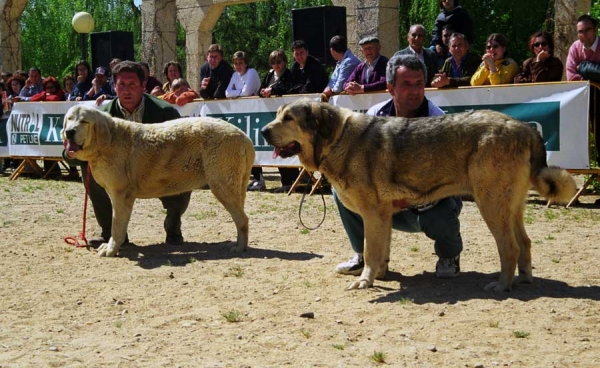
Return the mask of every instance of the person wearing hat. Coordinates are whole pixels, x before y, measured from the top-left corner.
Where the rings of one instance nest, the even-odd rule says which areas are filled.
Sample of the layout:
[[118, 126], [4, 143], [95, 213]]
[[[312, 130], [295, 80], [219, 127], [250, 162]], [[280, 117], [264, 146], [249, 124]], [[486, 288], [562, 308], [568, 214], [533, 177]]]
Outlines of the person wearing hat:
[[109, 81], [109, 74], [108, 69], [102, 66], [100, 66], [95, 69], [95, 76], [92, 82], [92, 86], [84, 96], [84, 100], [96, 100], [96, 102], [99, 106], [105, 99], [114, 99], [115, 96], [112, 95], [111, 88]]
[[362, 54], [365, 59], [365, 61], [357, 65], [353, 72], [348, 78], [344, 85], [344, 91], [351, 95], [361, 94], [366, 92], [381, 91], [385, 90], [387, 86], [386, 81], [386, 67], [388, 58], [380, 54], [381, 46], [378, 38], [372, 36], [361, 39], [359, 42]]

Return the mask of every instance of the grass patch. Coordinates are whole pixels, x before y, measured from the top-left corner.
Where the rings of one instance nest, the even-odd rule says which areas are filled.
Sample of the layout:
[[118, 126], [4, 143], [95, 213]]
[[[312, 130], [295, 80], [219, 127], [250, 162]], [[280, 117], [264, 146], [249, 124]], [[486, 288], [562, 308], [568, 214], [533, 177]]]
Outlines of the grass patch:
[[556, 240], [556, 238], [552, 235], [548, 234], [550, 235], [548, 235], [543, 239], [550, 240]]
[[547, 209], [549, 210], [544, 211], [544, 216], [547, 220], [551, 221], [555, 220], [559, 218], [559, 216], [557, 212], [551, 209]]
[[411, 246], [410, 249], [411, 252], [418, 252], [420, 248], [417, 246]]
[[414, 301], [414, 300], [409, 298], [403, 297], [401, 297], [397, 302], [402, 305], [408, 305], [413, 303]]
[[370, 356], [369, 357], [370, 360], [376, 363], [380, 363], [381, 364], [385, 363], [385, 353], [378, 351], [374, 351], [374, 353]]
[[535, 215], [534, 215], [533, 211], [528, 208], [527, 208], [524, 215], [524, 221], [525, 223], [530, 225], [534, 223], [535, 219]]
[[309, 234], [310, 232], [310, 230], [305, 228], [301, 230], [300, 229], [300, 233], [304, 235]]
[[221, 314], [226, 320], [228, 322], [233, 323], [240, 322], [242, 316], [240, 312], [233, 310]]
[[333, 344], [333, 347], [338, 350], [345, 350], [345, 346], [342, 344]]
[[236, 265], [231, 267], [230, 267], [224, 276], [227, 277], [234, 277], [241, 278], [244, 274], [244, 272], [240, 265]]
[[499, 326], [499, 321], [491, 321], [488, 323], [489, 327], [494, 328], [498, 328]]
[[521, 331], [514, 331], [513, 334], [514, 337], [519, 338], [527, 338], [530, 334], [529, 332]]
[[203, 212], [193, 214], [192, 217], [196, 219], [197, 220], [204, 220], [209, 218], [213, 218], [217, 216], [217, 212], [214, 210], [207, 210], [205, 211], [201, 211]]
[[309, 337], [310, 339], [311, 335], [310, 331], [303, 329], [301, 329], [300, 332], [303, 336], [303, 337], [308, 339]]
[[560, 263], [560, 259], [554, 258], [550, 261], [552, 261], [552, 262], [557, 264]]

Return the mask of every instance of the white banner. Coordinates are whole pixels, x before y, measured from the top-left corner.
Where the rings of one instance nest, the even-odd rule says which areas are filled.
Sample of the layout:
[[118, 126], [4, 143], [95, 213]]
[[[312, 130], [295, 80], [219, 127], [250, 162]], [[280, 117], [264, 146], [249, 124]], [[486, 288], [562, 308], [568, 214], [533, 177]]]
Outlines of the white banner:
[[[562, 82], [564, 83], [528, 84], [461, 88], [455, 89], [426, 89], [426, 97], [448, 113], [477, 109], [491, 109], [503, 112], [534, 125], [545, 138], [549, 164], [569, 169], [589, 169], [589, 148], [588, 111], [590, 86], [588, 82]], [[64, 114], [75, 102], [24, 102], [14, 104], [9, 120], [5, 125], [0, 122], [0, 155], [44, 157], [60, 157], [63, 149], [60, 135]], [[276, 166], [299, 165], [298, 158], [272, 159], [272, 149], [260, 135], [260, 128], [272, 121], [279, 106], [303, 97], [319, 100], [320, 94], [303, 95], [296, 95], [274, 98], [248, 98], [192, 102], [182, 107], [176, 106], [182, 116], [210, 116], [223, 119], [239, 127], [253, 140], [257, 154], [255, 164]], [[375, 104], [391, 98], [388, 92], [353, 96], [334, 96], [329, 103], [363, 112]], [[93, 101], [82, 102], [95, 107]]]
[[[505, 113], [515, 118], [532, 124], [543, 136], [546, 144], [548, 164], [570, 169], [589, 169], [589, 136], [588, 121], [590, 84], [586, 82], [575, 82], [535, 84], [521, 84], [450, 89], [426, 89], [426, 97], [447, 113], [454, 113], [468, 110], [491, 109]], [[355, 96], [344, 95], [332, 97], [330, 103], [363, 112], [375, 104], [391, 98], [388, 92]]]

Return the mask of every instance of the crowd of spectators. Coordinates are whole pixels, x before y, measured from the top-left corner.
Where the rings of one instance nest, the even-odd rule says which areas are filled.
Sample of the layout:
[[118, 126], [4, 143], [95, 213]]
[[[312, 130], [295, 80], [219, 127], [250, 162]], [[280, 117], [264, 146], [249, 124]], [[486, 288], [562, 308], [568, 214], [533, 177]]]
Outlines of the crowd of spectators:
[[[311, 55], [306, 43], [302, 40], [295, 40], [291, 46], [293, 60], [289, 69], [286, 52], [280, 49], [274, 50], [269, 56], [270, 69], [261, 79], [257, 71], [249, 65], [250, 55], [244, 51], [236, 51], [230, 59], [233, 65], [224, 59], [224, 51], [219, 44], [210, 45], [206, 53], [206, 61], [200, 68], [199, 91], [194, 91], [184, 77], [181, 64], [176, 61], [168, 61], [163, 68], [164, 83], [151, 74], [148, 63], [141, 62], [146, 77], [145, 92], [181, 106], [195, 99], [216, 99], [254, 96], [267, 97], [308, 93], [321, 93], [324, 101], [337, 94], [356, 94], [385, 90], [387, 86], [386, 77], [387, 57], [381, 54], [381, 46], [378, 37], [368, 36], [359, 41], [362, 61], [353, 54], [343, 36], [337, 35], [330, 39], [330, 51], [336, 65], [330, 78], [320, 61]], [[503, 34], [495, 33], [488, 36], [482, 55], [471, 48], [474, 26], [468, 12], [455, 0], [439, 0], [440, 11], [430, 35], [431, 41], [427, 47], [428, 32], [422, 24], [411, 24], [406, 37], [408, 46], [393, 55], [414, 55], [425, 64], [426, 72], [425, 86], [435, 88], [561, 81], [564, 69], [561, 60], [554, 56], [553, 36], [545, 31], [536, 32], [527, 40], [531, 55], [520, 67], [509, 55], [509, 41]], [[88, 62], [82, 59], [75, 65], [74, 73], [63, 78], [62, 85], [54, 75], [44, 78], [36, 66], [25, 72], [3, 73], [0, 88], [6, 95], [4, 108], [21, 101], [70, 101], [95, 100], [99, 106], [104, 100], [116, 98], [110, 70], [122, 60], [114, 59], [108, 67], [100, 66], [93, 71]], [[583, 14], [577, 21], [578, 40], [570, 47], [566, 71], [567, 80], [584, 80], [600, 81], [600, 52], [598, 48], [598, 26], [595, 18]], [[281, 168], [282, 191], [288, 190], [299, 174], [298, 169]], [[260, 168], [255, 168], [249, 190], [265, 190], [266, 186]]]

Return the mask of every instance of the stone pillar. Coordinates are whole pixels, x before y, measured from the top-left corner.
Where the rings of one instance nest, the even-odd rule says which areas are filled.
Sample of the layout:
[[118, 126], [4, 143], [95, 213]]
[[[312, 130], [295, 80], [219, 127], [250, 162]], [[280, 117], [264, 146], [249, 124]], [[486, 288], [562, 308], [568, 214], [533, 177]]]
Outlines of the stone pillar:
[[154, 74], [159, 80], [163, 81], [164, 77], [162, 74], [163, 66], [168, 62], [175, 59], [176, 55], [176, 13], [177, 7], [176, 0], [143, 0], [141, 5], [142, 21], [141, 41], [142, 43], [142, 59], [149, 63], [151, 74]]
[[569, 49], [572, 43], [577, 40], [576, 23], [577, 18], [582, 14], [589, 13], [591, 6], [590, 0], [555, 0], [555, 28], [554, 37], [555, 49], [554, 53], [557, 58], [561, 59], [566, 69], [566, 61]]
[[22, 68], [20, 33], [20, 27], [19, 18], [27, 3], [27, 0], [0, 0], [0, 10], [2, 15], [0, 18], [0, 71], [8, 71], [12, 72]]
[[399, 39], [398, 0], [332, 0], [333, 6], [346, 6], [348, 47], [361, 59], [360, 49], [358, 42], [363, 38], [367, 36], [375, 36], [379, 38], [382, 47], [381, 53], [389, 58], [399, 49]]
[[[231, 1], [223, 1], [215, 5], [218, 1], [208, 0], [178, 0], [178, 7], [177, 16], [186, 33], [186, 73], [187, 79], [194, 90], [199, 91], [200, 84], [199, 77], [199, 71], [200, 67], [205, 61], [205, 55], [206, 51], [212, 42], [212, 31], [215, 25], [226, 6], [224, 3], [240, 3]], [[229, 57], [224, 54], [224, 58]]]

